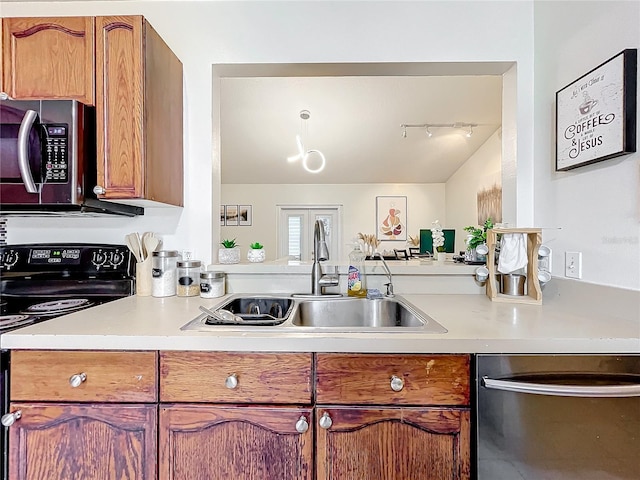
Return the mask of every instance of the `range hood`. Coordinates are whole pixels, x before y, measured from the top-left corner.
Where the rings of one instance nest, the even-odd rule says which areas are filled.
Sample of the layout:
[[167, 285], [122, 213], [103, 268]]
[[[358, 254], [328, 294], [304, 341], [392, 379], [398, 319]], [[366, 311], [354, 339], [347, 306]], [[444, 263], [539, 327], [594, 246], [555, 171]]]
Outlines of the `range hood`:
[[132, 217], [144, 215], [144, 208], [139, 206], [130, 205], [104, 201], [93, 198], [85, 198], [82, 204], [21, 204], [17, 205], [9, 204], [7, 205], [0, 203], [0, 216], [57, 216], [93, 216], [116, 215]]

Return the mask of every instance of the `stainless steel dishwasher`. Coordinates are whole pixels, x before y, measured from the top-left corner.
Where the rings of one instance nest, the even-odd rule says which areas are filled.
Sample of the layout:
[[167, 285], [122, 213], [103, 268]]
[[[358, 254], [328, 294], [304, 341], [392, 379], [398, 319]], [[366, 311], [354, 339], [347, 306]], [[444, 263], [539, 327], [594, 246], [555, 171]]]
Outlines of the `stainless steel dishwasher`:
[[477, 480], [640, 480], [640, 355], [613, 356], [571, 355], [478, 355], [476, 359], [477, 383]]

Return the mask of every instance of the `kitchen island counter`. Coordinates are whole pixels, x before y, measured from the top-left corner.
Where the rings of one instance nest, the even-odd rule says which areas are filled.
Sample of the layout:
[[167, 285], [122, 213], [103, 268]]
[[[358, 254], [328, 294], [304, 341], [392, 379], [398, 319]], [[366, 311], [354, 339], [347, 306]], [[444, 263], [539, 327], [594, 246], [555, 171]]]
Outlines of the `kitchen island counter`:
[[600, 303], [581, 294], [585, 301], [578, 301], [570, 295], [549, 290], [545, 294], [544, 305], [534, 305], [492, 302], [484, 295], [401, 295], [445, 327], [449, 332], [441, 334], [407, 332], [389, 333], [320, 333], [307, 331], [303, 328], [282, 330], [277, 327], [257, 331], [251, 327], [235, 328], [219, 327], [213, 332], [181, 331], [181, 327], [200, 314], [198, 306], [215, 307], [222, 299], [211, 299], [175, 297], [161, 298], [133, 296], [3, 334], [0, 338], [1, 347], [7, 349], [188, 350], [237, 351], [342, 352], [397, 353], [640, 353], [640, 323], [637, 302], [640, 292], [626, 292], [620, 309], [597, 308]]

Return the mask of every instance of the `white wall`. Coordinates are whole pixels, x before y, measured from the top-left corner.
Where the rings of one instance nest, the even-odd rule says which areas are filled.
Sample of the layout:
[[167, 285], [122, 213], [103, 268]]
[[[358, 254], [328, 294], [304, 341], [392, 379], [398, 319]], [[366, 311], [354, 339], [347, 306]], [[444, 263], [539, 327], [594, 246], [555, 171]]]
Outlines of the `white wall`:
[[501, 171], [501, 130], [499, 129], [447, 180], [445, 198], [447, 227], [456, 229], [456, 251], [466, 250], [466, 246], [464, 242], [466, 235], [462, 228], [470, 225], [477, 226], [477, 193], [484, 188], [490, 188], [494, 184], [501, 185], [500, 175]]
[[[445, 184], [351, 184], [329, 185], [261, 185], [222, 184], [221, 195], [224, 202], [231, 204], [251, 204], [253, 212], [252, 226], [229, 226], [221, 227], [221, 238], [236, 238], [242, 249], [244, 259], [249, 244], [258, 241], [264, 245], [267, 253], [267, 259], [272, 260], [276, 258], [277, 247], [276, 226], [276, 205], [291, 205], [330, 204], [343, 206], [342, 241], [343, 257], [351, 250], [346, 247], [358, 233], [376, 234], [376, 196], [407, 196], [407, 235], [418, 236], [421, 228], [431, 228], [431, 222], [439, 219], [443, 226], [447, 226], [445, 215]], [[408, 248], [405, 241], [383, 241], [379, 250], [391, 250], [395, 248]]]
[[[535, 2], [535, 119], [535, 225], [548, 228], [543, 231], [544, 242], [553, 249], [554, 275], [562, 274], [565, 251], [580, 251], [583, 255], [583, 281], [640, 290], [640, 153], [630, 154], [566, 172], [555, 172], [555, 92], [567, 85], [626, 48], [640, 48], [640, 1], [615, 1], [557, 2]], [[637, 136], [640, 140], [640, 122]]]
[[[183, 62], [185, 83], [185, 142], [186, 188], [185, 209], [168, 213], [150, 211], [141, 219], [68, 219], [63, 222], [49, 219], [11, 219], [8, 225], [10, 243], [70, 238], [75, 241], [90, 240], [97, 236], [104, 242], [122, 242], [124, 234], [130, 231], [158, 230], [163, 232], [166, 247], [193, 250], [196, 256], [208, 263], [216, 255], [219, 236], [218, 214], [219, 198], [219, 133], [212, 117], [212, 105], [215, 99], [211, 65], [218, 63], [392, 62], [517, 62], [517, 72], [512, 73], [518, 88], [515, 93], [517, 137], [510, 135], [509, 139], [517, 143], [517, 170], [525, 172], [518, 180], [517, 188], [525, 191], [532, 186], [533, 141], [533, 4], [528, 1], [472, 1], [387, 2], [193, 2], [189, 1], [171, 2], [141, 1], [113, 2], [2, 2], [1, 16], [45, 16], [123, 14], [143, 14]], [[526, 194], [523, 201], [518, 203], [518, 222], [532, 223], [533, 207]]]

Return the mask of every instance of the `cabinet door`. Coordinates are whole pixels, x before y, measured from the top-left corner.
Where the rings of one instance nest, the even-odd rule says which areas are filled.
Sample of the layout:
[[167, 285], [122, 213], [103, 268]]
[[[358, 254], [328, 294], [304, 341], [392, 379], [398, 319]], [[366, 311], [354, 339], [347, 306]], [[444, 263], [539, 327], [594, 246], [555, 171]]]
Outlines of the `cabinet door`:
[[6, 18], [3, 22], [3, 87], [10, 97], [17, 99], [74, 99], [89, 105], [94, 105], [94, 22], [92, 17], [61, 17], [59, 18]]
[[352, 407], [324, 408], [318, 407], [316, 414], [320, 426], [316, 428], [317, 436], [317, 480], [331, 479], [336, 480], [468, 480], [470, 476], [470, 415], [468, 409], [439, 408], [358, 408]]
[[9, 428], [9, 479], [14, 480], [78, 480], [89, 479], [96, 480], [127, 479], [152, 480], [156, 478], [157, 448], [157, 409], [155, 405], [55, 404], [25, 404], [11, 403], [11, 411], [21, 411], [21, 418]]
[[311, 480], [313, 460], [312, 412], [311, 408], [240, 406], [221, 407], [198, 405], [168, 405], [160, 408], [160, 454], [159, 477], [165, 480], [219, 479], [265, 480]]
[[143, 78], [143, 19], [139, 16], [127, 16], [123, 17], [96, 17], [96, 119], [98, 136], [97, 155], [97, 184], [105, 190], [100, 196], [106, 199], [128, 199], [143, 198], [144, 193], [143, 176]]

